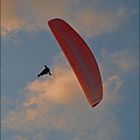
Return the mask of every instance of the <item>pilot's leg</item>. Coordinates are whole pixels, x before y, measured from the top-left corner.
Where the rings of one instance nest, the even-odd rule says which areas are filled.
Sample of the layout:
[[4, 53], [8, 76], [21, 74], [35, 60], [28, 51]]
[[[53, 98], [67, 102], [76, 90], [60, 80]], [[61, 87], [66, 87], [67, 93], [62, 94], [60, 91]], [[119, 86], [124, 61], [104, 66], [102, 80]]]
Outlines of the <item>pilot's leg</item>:
[[49, 70], [49, 75], [52, 75], [50, 72]]

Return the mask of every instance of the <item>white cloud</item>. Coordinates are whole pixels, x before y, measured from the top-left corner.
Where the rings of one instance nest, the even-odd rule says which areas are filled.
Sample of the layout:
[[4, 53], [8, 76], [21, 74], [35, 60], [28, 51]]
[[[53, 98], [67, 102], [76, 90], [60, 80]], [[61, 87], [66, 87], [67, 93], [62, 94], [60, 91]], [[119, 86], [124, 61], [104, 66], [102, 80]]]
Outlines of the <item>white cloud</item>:
[[[105, 76], [111, 75], [115, 75], [117, 73], [118, 76], [122, 76], [122, 75], [127, 73], [138, 68], [138, 62], [137, 57], [134, 53], [132, 49], [128, 48], [124, 48], [119, 50], [118, 50], [114, 52], [111, 52], [105, 49], [102, 49], [100, 61], [100, 67], [103, 72]], [[107, 68], [108, 66], [109, 70], [105, 68]]]
[[109, 77], [105, 80], [103, 85], [104, 89], [104, 94], [105, 92], [104, 97], [104, 103], [108, 103], [107, 104], [110, 102], [111, 104], [113, 100], [113, 104], [115, 104], [121, 101], [120, 94], [118, 94], [120, 89], [121, 88], [123, 84], [123, 80], [117, 75], [113, 75]]
[[96, 10], [98, 9], [94, 10], [91, 8], [85, 8], [81, 10], [77, 11], [77, 13], [75, 15], [74, 21], [78, 27], [78, 29], [84, 33], [88, 36], [94, 36], [99, 35], [110, 32], [118, 28], [122, 22], [126, 19], [127, 19], [128, 15], [126, 9], [120, 6], [118, 6], [117, 9], [111, 10], [100, 11]]
[[68, 0], [61, 0], [59, 4], [58, 2], [56, 5], [56, 1], [42, 0], [30, 0], [27, 2], [20, 0], [12, 0], [14, 1], [8, 0], [2, 0], [1, 5], [2, 11], [1, 9], [2, 14], [1, 19], [1, 32], [2, 36], [6, 36], [11, 32], [16, 32], [24, 30], [31, 31], [35, 31], [41, 28], [46, 29], [47, 24], [47, 20], [51, 17], [55, 16], [60, 15], [63, 13], [65, 13], [64, 10]]
[[30, 136], [26, 136], [18, 135], [8, 138], [8, 139], [13, 140], [48, 140], [47, 137], [45, 137], [40, 134], [36, 133], [36, 134], [31, 136], [30, 134]]
[[[125, 8], [117, 5], [117, 8], [114, 10], [111, 9], [102, 11], [95, 8], [100, 2], [91, 3], [91, 5], [83, 6], [79, 3], [84, 4], [84, 1], [64, 0], [59, 0], [59, 4], [56, 0], [49, 1], [51, 0], [28, 0], [28, 2], [17, 0], [9, 1], [11, 0], [2, 0], [2, 6], [1, 31], [3, 36], [7, 36], [10, 32], [16, 32], [25, 30], [28, 31], [36, 31], [39, 29], [47, 29], [48, 27], [47, 22], [50, 18], [57, 17], [64, 18], [81, 32], [85, 33], [88, 36], [99, 35], [104, 33], [109, 32], [117, 28], [128, 16], [128, 14]], [[101, 7], [104, 5], [100, 5]]]
[[[28, 83], [24, 90], [25, 94], [25, 100], [18, 102], [17, 103], [18, 108], [9, 112], [4, 118], [2, 122], [3, 127], [16, 130], [30, 133], [38, 138], [42, 134], [42, 140], [46, 137], [40, 130], [45, 130], [49, 136], [49, 132], [56, 131], [63, 133], [63, 134], [72, 133], [70, 140], [82, 140], [95, 138], [93, 139], [98, 140], [110, 140], [119, 136], [120, 129], [117, 120], [109, 106], [116, 106], [121, 102], [120, 93], [119, 93], [124, 81], [123, 79], [123, 75], [134, 69], [137, 65], [135, 56], [131, 53], [131, 49], [125, 48], [119, 51], [111, 52], [107, 50], [103, 50], [101, 56], [100, 65], [101, 73], [103, 78], [104, 92], [104, 96], [102, 101], [96, 108], [91, 108], [87, 101], [81, 88], [74, 74], [66, 63], [65, 65], [61, 64], [57, 65], [58, 62], [64, 62], [61, 55], [54, 58], [54, 63], [57, 62], [54, 66], [53, 77], [51, 78], [44, 78], [40, 80], [36, 80]], [[34, 134], [39, 131], [39, 135], [34, 135]]]
[[[54, 67], [54, 78], [50, 79], [45, 78], [41, 80], [37, 80], [30, 83], [29, 82], [25, 90], [26, 99], [23, 101], [18, 109], [10, 112], [5, 118], [2, 122], [3, 126], [7, 128], [18, 130], [26, 132], [27, 131], [33, 133], [33, 134], [41, 129], [46, 131], [49, 136], [49, 132], [54, 130], [60, 132], [64, 134], [68, 133], [72, 133], [68, 140], [85, 140], [85, 139], [89, 140], [93, 138], [96, 140], [100, 139], [109, 140], [113, 139], [113, 138], [118, 136], [119, 132], [119, 127], [117, 123], [116, 119], [112, 112], [107, 106], [108, 103], [112, 102], [112, 104], [118, 104], [117, 102], [113, 102], [116, 100], [117, 96], [110, 99], [107, 98], [112, 94], [116, 94], [119, 90], [122, 85], [117, 76], [111, 77], [106, 81], [105, 85], [105, 89], [104, 93], [106, 97], [97, 107], [91, 108], [87, 101], [81, 88], [80, 87], [78, 82], [72, 71], [67, 67], [63, 67], [63, 65], [59, 65]], [[118, 86], [113, 86], [110, 91], [110, 86], [115, 83]], [[44, 135], [40, 130], [40, 134]]]
[[18, 135], [12, 138], [10, 139], [17, 140], [29, 140], [25, 137], [19, 136]]
[[25, 21], [19, 16], [17, 12], [18, 6], [18, 0], [12, 0], [14, 1], [6, 0], [2, 0], [1, 3], [1, 32], [2, 36], [8, 36], [6, 35], [10, 32], [16, 32], [21, 29], [21, 28], [24, 24]]

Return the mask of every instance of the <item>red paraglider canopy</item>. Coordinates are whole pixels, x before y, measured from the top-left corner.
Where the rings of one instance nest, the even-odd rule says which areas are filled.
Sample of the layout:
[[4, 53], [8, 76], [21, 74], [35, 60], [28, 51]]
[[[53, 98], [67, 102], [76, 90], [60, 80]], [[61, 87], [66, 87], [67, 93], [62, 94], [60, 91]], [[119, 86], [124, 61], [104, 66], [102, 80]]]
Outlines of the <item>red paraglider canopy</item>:
[[93, 107], [95, 106], [102, 100], [103, 96], [103, 92], [101, 76], [99, 70], [99, 69], [94, 56], [93, 55], [91, 51], [85, 42], [75, 30], [63, 20], [61, 19], [56, 18], [49, 21], [48, 20], [48, 24], [51, 30], [59, 44], [69, 62], [76, 76], [79, 81], [82, 88], [88, 100], [89, 104]]

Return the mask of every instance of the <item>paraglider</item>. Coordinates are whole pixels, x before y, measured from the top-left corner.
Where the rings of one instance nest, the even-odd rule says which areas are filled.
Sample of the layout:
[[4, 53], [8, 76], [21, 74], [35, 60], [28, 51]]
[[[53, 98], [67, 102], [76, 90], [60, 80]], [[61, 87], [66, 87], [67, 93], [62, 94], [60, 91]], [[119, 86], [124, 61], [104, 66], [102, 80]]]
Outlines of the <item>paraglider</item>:
[[48, 23], [49, 26], [52, 32], [60, 46], [62, 50], [70, 64], [86, 96], [89, 103], [93, 108], [95, 106], [102, 100], [103, 96], [103, 90], [101, 77], [99, 69], [96, 61], [94, 56], [89, 48], [85, 42], [75, 30], [68, 24], [63, 20], [58, 18], [54, 18], [56, 19], [49, 20]]
[[45, 65], [43, 66], [46, 68], [43, 69], [41, 73], [36, 76], [38, 77], [42, 76], [46, 74], [52, 75], [50, 72], [50, 68], [49, 68]]

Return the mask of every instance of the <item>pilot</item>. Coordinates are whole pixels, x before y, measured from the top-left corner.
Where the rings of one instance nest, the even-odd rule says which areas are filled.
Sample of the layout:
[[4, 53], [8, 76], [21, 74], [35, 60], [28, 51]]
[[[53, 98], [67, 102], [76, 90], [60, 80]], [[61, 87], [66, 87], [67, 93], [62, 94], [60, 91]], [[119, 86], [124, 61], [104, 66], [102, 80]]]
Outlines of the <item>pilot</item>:
[[38, 74], [38, 78], [39, 77], [43, 75], [48, 74], [51, 76], [52, 74], [50, 72], [50, 68], [49, 68], [45, 65], [44, 64], [45, 70], [44, 68], [40, 74]]

